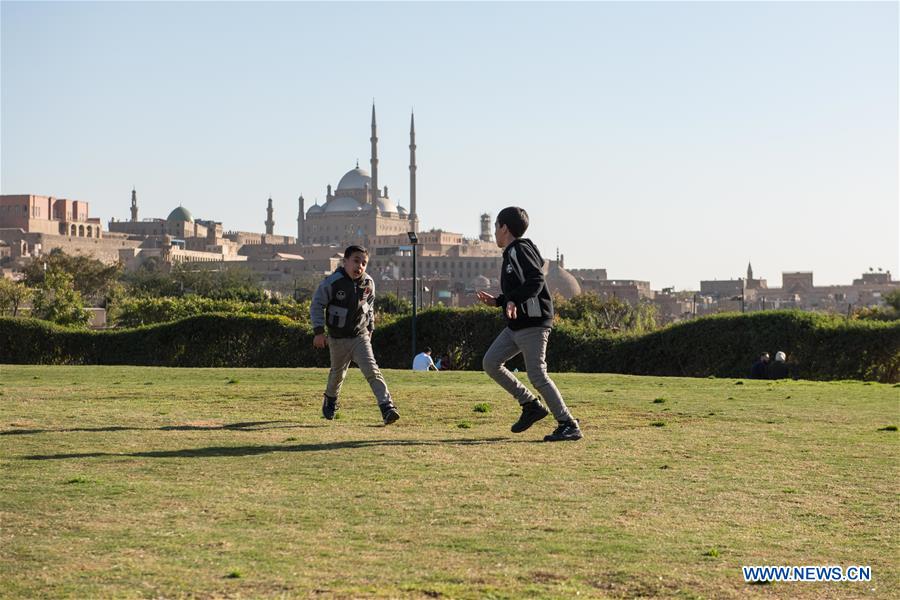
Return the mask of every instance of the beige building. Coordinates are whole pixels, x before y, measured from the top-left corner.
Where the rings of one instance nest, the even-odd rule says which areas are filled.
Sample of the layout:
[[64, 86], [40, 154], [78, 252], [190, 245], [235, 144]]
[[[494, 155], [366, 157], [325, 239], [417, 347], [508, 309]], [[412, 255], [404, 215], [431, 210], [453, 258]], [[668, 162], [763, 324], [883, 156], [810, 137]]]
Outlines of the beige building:
[[15, 266], [58, 248], [69, 253], [80, 253], [90, 255], [111, 264], [118, 260], [118, 250], [139, 246], [141, 242], [129, 240], [127, 236], [109, 235], [104, 232], [99, 219], [89, 217], [89, 202], [29, 194], [0, 195], [0, 243], [4, 248], [0, 260], [3, 264]]
[[731, 311], [753, 311], [789, 308], [844, 313], [857, 308], [876, 307], [884, 303], [883, 299], [886, 294], [900, 288], [900, 282], [893, 280], [890, 271], [865, 273], [848, 285], [815, 286], [812, 271], [783, 272], [781, 288], [769, 288], [765, 279], [753, 279], [752, 270], [748, 265], [747, 279], [701, 281], [701, 286], [693, 314], [698, 315], [709, 313]]
[[[412, 250], [407, 232], [418, 232], [417, 273], [420, 284], [441, 302], [453, 304], [468, 303], [469, 295], [476, 289], [498, 290], [502, 251], [494, 244], [491, 214], [479, 214], [479, 236], [475, 240], [439, 228], [420, 232], [416, 201], [416, 151], [414, 115], [410, 117], [409, 144], [409, 208], [402, 206], [379, 181], [378, 143], [376, 113], [372, 105], [369, 172], [357, 166], [341, 176], [335, 189], [327, 185], [324, 203], [307, 207], [301, 194], [298, 200], [297, 237], [274, 235], [275, 218], [272, 198], [268, 198], [264, 232], [224, 231], [219, 221], [196, 219], [187, 207], [177, 206], [164, 218], [139, 218], [137, 191], [132, 189], [129, 220], [109, 220], [107, 233], [102, 233], [99, 220], [87, 218], [87, 203], [33, 196], [11, 196], [5, 213], [0, 209], [0, 225], [5, 214], [11, 216], [6, 226], [21, 227], [26, 235], [48, 235], [64, 231], [71, 235], [60, 237], [58, 246], [67, 252], [83, 251], [107, 262], [121, 261], [131, 271], [151, 260], [165, 268], [178, 263], [193, 262], [200, 268], [222, 268], [239, 265], [254, 270], [271, 289], [288, 290], [300, 279], [326, 275], [338, 266], [345, 246], [358, 243], [371, 249], [369, 270], [383, 290], [412, 291]], [[559, 255], [556, 261], [545, 262], [549, 289], [568, 297], [581, 292], [579, 282], [563, 268]], [[17, 234], [1, 236], [13, 255], [29, 256], [47, 240], [26, 239]], [[103, 238], [108, 248], [85, 247], [70, 236], [82, 236], [95, 242]], [[51, 214], [62, 216], [55, 221], [45, 217]]]
[[88, 217], [88, 202], [46, 196], [25, 194], [21, 195], [0, 195], [0, 228], [16, 228], [28, 233], [39, 233], [71, 237], [102, 238], [100, 219]]
[[372, 108], [370, 172], [358, 166], [343, 174], [333, 192], [331, 184], [327, 185], [324, 205], [316, 203], [305, 210], [305, 201], [302, 194], [299, 199], [298, 230], [297, 240], [301, 244], [329, 244], [346, 245], [352, 243], [374, 246], [374, 241], [380, 236], [399, 236], [411, 231], [418, 231], [418, 218], [416, 214], [416, 150], [414, 116], [410, 118], [410, 155], [410, 206], [409, 211], [389, 196], [388, 186], [379, 187], [378, 170], [377, 125], [374, 104]]

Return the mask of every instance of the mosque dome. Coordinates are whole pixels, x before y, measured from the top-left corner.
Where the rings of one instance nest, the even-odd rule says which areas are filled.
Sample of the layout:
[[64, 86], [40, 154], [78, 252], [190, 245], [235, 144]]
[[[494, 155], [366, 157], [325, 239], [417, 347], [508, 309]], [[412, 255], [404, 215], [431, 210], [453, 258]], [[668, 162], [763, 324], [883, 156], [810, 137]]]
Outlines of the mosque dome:
[[356, 168], [347, 172], [340, 180], [336, 189], [339, 190], [360, 190], [365, 188], [367, 183], [371, 187], [371, 178], [369, 173], [357, 166]]
[[306, 214], [309, 215], [315, 214], [319, 214], [323, 212], [324, 208], [323, 206], [318, 204], [315, 204], [308, 209]]
[[185, 208], [180, 206], [175, 209], [171, 211], [167, 218], [167, 222], [175, 223], [180, 222], [193, 222], [194, 220], [190, 212]]
[[557, 293], [566, 299], [569, 299], [582, 293], [581, 287], [576, 278], [570, 273], [560, 266], [558, 261], [548, 261], [548, 265], [546, 269], [546, 284], [551, 294]]
[[396, 204], [392, 200], [388, 198], [382, 197], [378, 197], [376, 201], [377, 206], [380, 212], [385, 212], [394, 213], [398, 212]]
[[401, 206], [398, 206], [397, 208], [397, 212], [402, 215], [408, 215], [408, 211], [405, 207]]
[[360, 210], [360, 203], [353, 198], [344, 196], [333, 199], [326, 204], [324, 209], [326, 213], [341, 212], [354, 212]]

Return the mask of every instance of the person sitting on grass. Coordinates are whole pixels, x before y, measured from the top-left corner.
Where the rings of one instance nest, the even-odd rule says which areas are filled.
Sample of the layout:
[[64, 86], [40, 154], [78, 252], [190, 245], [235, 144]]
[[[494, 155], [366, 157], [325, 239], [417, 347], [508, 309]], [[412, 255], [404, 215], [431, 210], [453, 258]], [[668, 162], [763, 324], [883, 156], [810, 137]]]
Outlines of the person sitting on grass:
[[432, 350], [430, 347], [426, 347], [423, 352], [420, 353], [415, 356], [413, 362], [412, 369], [416, 371], [428, 371], [432, 370], [437, 371], [438, 369], [431, 356]]
[[788, 378], [789, 376], [789, 370], [786, 364], [786, 354], [782, 351], [777, 351], [775, 357], [775, 361], [769, 365], [768, 374], [768, 378], [774, 380]]
[[766, 379], [768, 367], [770, 360], [770, 356], [768, 352], [764, 352], [759, 357], [752, 365], [750, 377], [752, 379]]
[[343, 265], [321, 282], [312, 299], [310, 313], [315, 336], [313, 342], [315, 348], [322, 349], [328, 346], [330, 354], [330, 370], [323, 400], [322, 413], [325, 419], [333, 420], [338, 409], [338, 396], [351, 360], [357, 364], [368, 382], [377, 400], [384, 424], [389, 425], [400, 418], [374, 356], [371, 341], [374, 325], [374, 281], [366, 272], [369, 252], [363, 247], [351, 244], [344, 252]]

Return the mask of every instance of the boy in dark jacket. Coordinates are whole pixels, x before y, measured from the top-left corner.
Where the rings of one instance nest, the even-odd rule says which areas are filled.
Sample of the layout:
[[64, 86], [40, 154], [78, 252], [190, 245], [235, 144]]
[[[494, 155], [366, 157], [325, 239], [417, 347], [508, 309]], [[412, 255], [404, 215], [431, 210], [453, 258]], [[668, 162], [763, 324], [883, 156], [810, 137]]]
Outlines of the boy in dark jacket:
[[[521, 238], [529, 224], [527, 212], [520, 207], [507, 207], [498, 214], [495, 224], [496, 245], [504, 249], [501, 273], [501, 296], [495, 297], [483, 290], [476, 293], [480, 301], [491, 306], [502, 307], [508, 325], [495, 340], [484, 356], [483, 367], [486, 373], [519, 401], [522, 411], [519, 419], [510, 430], [515, 433], [523, 432], [552, 412], [558, 423], [557, 428], [550, 434], [544, 437], [544, 441], [577, 441], [583, 437], [577, 420], [572, 417], [556, 385], [549, 377], [546, 370], [546, 349], [554, 314], [552, 299], [544, 281], [543, 260], [536, 246], [530, 240]], [[505, 367], [505, 363], [519, 353], [523, 354], [529, 380], [540, 393], [550, 410]]]
[[359, 366], [377, 399], [384, 423], [388, 425], [398, 420], [400, 416], [393, 403], [385, 382], [375, 360], [371, 344], [371, 336], [374, 326], [374, 281], [365, 272], [368, 261], [368, 251], [360, 246], [353, 245], [345, 249], [343, 265], [321, 283], [313, 296], [310, 311], [315, 336], [313, 343], [317, 349], [329, 348], [331, 367], [324, 396], [322, 411], [324, 417], [329, 420], [333, 419], [338, 408], [338, 396], [351, 360]]

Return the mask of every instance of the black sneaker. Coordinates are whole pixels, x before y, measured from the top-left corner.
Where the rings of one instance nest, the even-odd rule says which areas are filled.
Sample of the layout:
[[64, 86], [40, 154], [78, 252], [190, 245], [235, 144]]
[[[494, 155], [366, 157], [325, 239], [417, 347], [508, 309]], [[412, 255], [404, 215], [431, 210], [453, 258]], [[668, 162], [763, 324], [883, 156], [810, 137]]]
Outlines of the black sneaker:
[[391, 403], [379, 405], [383, 419], [384, 425], [389, 425], [399, 420], [400, 416], [399, 412], [396, 409]]
[[557, 428], [552, 433], [545, 436], [543, 440], [549, 442], [560, 441], [576, 441], [581, 439], [583, 435], [577, 420], [573, 419], [565, 422], [559, 423]]
[[324, 395], [322, 410], [323, 417], [328, 420], [333, 420], [336, 412], [339, 407], [336, 397], [331, 397], [327, 395]]
[[520, 433], [525, 431], [529, 428], [536, 422], [546, 417], [550, 413], [539, 400], [535, 400], [522, 405], [522, 412], [517, 422], [512, 425], [511, 430], [514, 433]]

